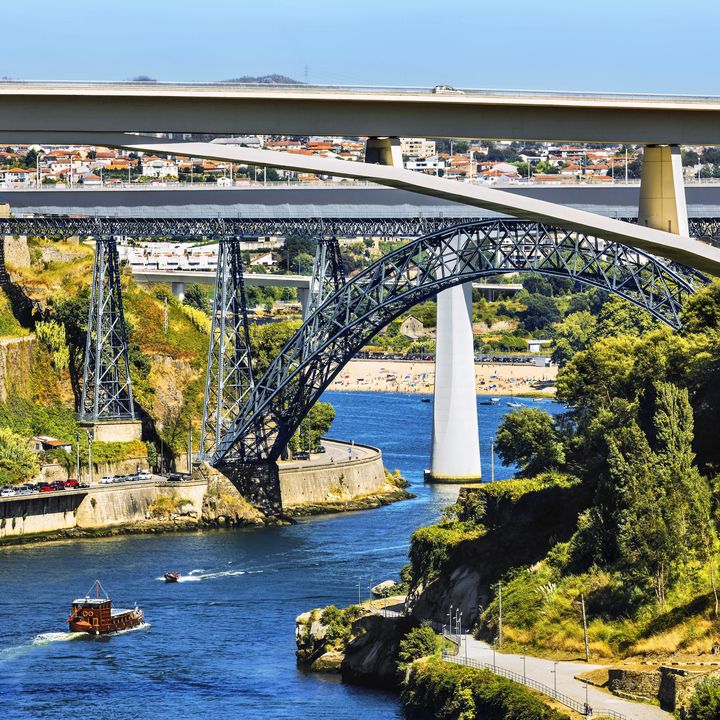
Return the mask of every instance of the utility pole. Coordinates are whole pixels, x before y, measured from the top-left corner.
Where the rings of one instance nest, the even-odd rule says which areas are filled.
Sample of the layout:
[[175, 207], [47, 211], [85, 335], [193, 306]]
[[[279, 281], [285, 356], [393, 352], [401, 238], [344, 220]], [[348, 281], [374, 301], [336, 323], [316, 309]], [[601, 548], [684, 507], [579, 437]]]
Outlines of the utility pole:
[[92, 431], [87, 431], [88, 439], [88, 454], [89, 476], [89, 484], [93, 485], [94, 478], [92, 452]]
[[189, 428], [188, 449], [188, 473], [192, 474], [192, 441], [193, 443], [192, 434], [192, 424]]
[[491, 439], [491, 482], [494, 482], [495, 479], [494, 474], [494, 439], [495, 441], [494, 435]]
[[585, 656], [586, 662], [590, 662], [590, 656], [589, 643], [587, 622], [584, 595], [582, 592], [581, 597], [581, 602], [584, 636], [585, 652]]
[[498, 645], [502, 648], [503, 639], [502, 622], [502, 585], [498, 582], [498, 598], [499, 608], [498, 631]]
[[629, 183], [628, 182], [628, 151], [626, 146], [625, 151], [625, 184]]
[[80, 437], [79, 433], [76, 433], [76, 479], [80, 482]]

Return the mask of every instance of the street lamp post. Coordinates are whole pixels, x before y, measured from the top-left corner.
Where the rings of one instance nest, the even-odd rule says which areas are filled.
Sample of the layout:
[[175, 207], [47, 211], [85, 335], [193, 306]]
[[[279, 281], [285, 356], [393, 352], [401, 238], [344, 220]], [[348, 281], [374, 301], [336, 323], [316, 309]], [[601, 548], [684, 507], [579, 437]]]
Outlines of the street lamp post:
[[554, 668], [551, 672], [553, 673], [554, 677], [554, 691], [557, 696], [557, 667], [559, 663], [560, 662], [556, 661], [554, 663]]
[[526, 673], [526, 648], [524, 648], [523, 651], [524, 652], [523, 657], [523, 679], [525, 682], [527, 678]]
[[496, 668], [496, 649], [497, 635], [493, 640], [493, 669], [495, 672]]
[[93, 430], [86, 430], [88, 438], [88, 462], [89, 484], [93, 484], [94, 480], [93, 463], [92, 454], [92, 450]]

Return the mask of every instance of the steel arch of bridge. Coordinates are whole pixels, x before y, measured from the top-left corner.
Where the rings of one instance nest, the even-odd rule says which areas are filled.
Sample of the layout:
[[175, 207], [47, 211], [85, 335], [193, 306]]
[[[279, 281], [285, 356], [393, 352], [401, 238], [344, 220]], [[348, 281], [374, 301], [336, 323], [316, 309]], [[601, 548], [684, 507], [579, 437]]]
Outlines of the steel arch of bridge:
[[[322, 303], [283, 348], [258, 383], [213, 456], [213, 464], [221, 464], [229, 453], [249, 463], [276, 460], [308, 411], [344, 365], [375, 334], [406, 309], [446, 288], [487, 275], [515, 272], [533, 272], [569, 278], [616, 293], [672, 327], [680, 328], [679, 311], [686, 297], [709, 280], [698, 271], [662, 260], [649, 254], [624, 245], [530, 221], [500, 220], [469, 223], [419, 238], [386, 255], [351, 279]], [[261, 435], [266, 441], [261, 447], [254, 440]]]

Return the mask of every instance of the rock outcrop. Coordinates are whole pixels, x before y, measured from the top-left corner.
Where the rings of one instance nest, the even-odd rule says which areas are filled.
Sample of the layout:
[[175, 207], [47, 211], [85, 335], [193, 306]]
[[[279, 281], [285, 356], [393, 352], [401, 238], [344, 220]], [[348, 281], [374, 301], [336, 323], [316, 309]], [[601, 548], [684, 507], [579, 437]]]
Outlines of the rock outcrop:
[[229, 479], [217, 470], [205, 464], [193, 471], [193, 479], [200, 478], [207, 480], [207, 490], [204, 498], [200, 520], [203, 524], [214, 527], [247, 526], [257, 526], [265, 524], [266, 518], [262, 512], [250, 504], [239, 492]]
[[398, 689], [404, 678], [404, 671], [398, 670], [397, 663], [399, 644], [408, 631], [419, 624], [414, 618], [402, 617], [387, 618], [377, 615], [366, 615], [353, 623], [353, 633], [355, 637], [347, 646], [341, 666], [341, 674], [344, 682], [388, 689]]

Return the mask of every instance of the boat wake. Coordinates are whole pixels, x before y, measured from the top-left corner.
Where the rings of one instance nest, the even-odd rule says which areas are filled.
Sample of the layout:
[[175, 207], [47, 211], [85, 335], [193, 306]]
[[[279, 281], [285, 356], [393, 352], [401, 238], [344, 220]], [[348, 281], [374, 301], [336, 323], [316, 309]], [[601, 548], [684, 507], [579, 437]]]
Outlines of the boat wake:
[[76, 632], [49, 632], [36, 635], [30, 642], [20, 645], [0, 649], [0, 663], [6, 662], [18, 657], [30, 651], [34, 648], [43, 647], [55, 642], [64, 642], [83, 638], [87, 634]]
[[111, 632], [107, 634], [108, 637], [117, 636], [133, 632], [140, 630], [146, 630], [152, 627], [150, 623], [145, 622], [141, 624], [134, 627], [128, 628], [122, 630]]
[[43, 646], [53, 642], [59, 642], [75, 640], [87, 635], [86, 633], [80, 632], [50, 632], [36, 635], [31, 642], [31, 646]]
[[[203, 569], [194, 569], [185, 575], [181, 575], [177, 581], [178, 583], [193, 582], [216, 579], [224, 577], [231, 577], [262, 573], [264, 570], [231, 570], [212, 572], [208, 572]], [[157, 580], [164, 580], [164, 577], [158, 577]]]

